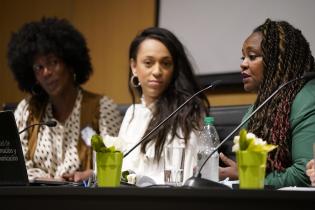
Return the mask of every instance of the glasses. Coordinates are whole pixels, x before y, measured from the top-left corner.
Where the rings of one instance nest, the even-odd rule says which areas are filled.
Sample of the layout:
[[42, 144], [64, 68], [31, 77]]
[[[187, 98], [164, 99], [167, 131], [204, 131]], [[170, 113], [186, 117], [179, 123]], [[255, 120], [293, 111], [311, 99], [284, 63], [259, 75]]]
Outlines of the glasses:
[[49, 70], [56, 70], [58, 67], [60, 63], [59, 59], [55, 58], [50, 58], [52, 59], [47, 59], [47, 63], [46, 61], [45, 64], [34, 64], [33, 66], [33, 70], [35, 73], [36, 74], [42, 74], [45, 68]]

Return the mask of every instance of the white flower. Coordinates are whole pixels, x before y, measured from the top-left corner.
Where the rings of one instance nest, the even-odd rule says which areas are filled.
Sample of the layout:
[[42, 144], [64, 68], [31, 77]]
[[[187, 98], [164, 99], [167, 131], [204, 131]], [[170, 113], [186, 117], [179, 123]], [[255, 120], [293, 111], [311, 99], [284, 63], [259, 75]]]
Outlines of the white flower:
[[234, 136], [233, 142], [234, 144], [232, 147], [232, 152], [240, 151], [239, 150], [239, 142], [240, 136]]
[[239, 142], [240, 137], [239, 136], [235, 136], [233, 140], [234, 145], [235, 144], [238, 144]]
[[[267, 143], [263, 141], [262, 140], [261, 138], [257, 138], [255, 134], [249, 132], [249, 133], [246, 134], [246, 139], [254, 139], [253, 144], [256, 145], [263, 145]], [[233, 140], [234, 145], [232, 147], [232, 151], [235, 152], [240, 150], [240, 146], [239, 142], [240, 140], [240, 136], [235, 136]]]
[[248, 139], [252, 139], [250, 138], [256, 139], [256, 138], [255, 134], [248, 132], [250, 133], [247, 133], [246, 138]]
[[271, 144], [267, 144], [267, 142], [262, 140], [261, 138], [256, 137], [256, 135], [252, 133], [246, 133], [246, 130], [242, 129], [240, 132], [240, 135], [243, 136], [244, 139], [240, 139], [240, 136], [235, 136], [233, 141], [234, 143], [234, 144], [231, 151], [236, 152], [240, 150], [255, 151], [261, 151], [268, 152], [276, 148], [277, 146]]
[[232, 152], [240, 151], [239, 150], [239, 144], [237, 143], [236, 145], [235, 143], [232, 147]]
[[116, 151], [124, 152], [123, 151], [123, 147], [124, 143], [123, 139], [122, 139], [118, 137], [114, 137], [109, 135], [105, 135], [107, 136], [103, 137], [103, 142], [107, 148], [112, 147], [114, 147]]
[[256, 138], [256, 140], [254, 142], [255, 145], [266, 145], [266, 141], [264, 141], [260, 138]]
[[130, 174], [128, 175], [127, 176], [127, 182], [130, 184], [135, 184], [136, 182], [136, 174]]

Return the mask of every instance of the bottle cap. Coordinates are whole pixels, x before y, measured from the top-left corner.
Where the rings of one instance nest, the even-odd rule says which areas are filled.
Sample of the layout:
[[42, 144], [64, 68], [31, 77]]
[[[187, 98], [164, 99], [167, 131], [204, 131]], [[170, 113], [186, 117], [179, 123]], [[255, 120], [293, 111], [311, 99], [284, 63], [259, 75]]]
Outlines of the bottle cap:
[[209, 116], [207, 117], [205, 117], [204, 120], [204, 124], [207, 125], [213, 125], [214, 123], [214, 118]]

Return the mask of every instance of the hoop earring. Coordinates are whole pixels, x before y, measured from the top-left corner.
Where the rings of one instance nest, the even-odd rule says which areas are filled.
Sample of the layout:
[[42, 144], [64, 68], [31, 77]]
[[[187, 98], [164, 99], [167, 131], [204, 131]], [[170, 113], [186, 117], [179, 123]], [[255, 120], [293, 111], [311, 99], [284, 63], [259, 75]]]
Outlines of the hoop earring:
[[131, 86], [135, 87], [136, 88], [140, 86], [141, 85], [139, 80], [137, 76], [133, 75], [132, 76], [130, 79], [130, 82]]

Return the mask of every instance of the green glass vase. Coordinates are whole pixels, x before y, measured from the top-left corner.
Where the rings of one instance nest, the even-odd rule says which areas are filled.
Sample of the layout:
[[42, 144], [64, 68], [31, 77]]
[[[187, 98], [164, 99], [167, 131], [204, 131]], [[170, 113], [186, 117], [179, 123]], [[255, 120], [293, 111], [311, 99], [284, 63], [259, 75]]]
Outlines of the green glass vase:
[[239, 180], [239, 188], [242, 189], [263, 189], [264, 187], [265, 173], [266, 169], [267, 153], [265, 152], [243, 151], [238, 151], [236, 154], [238, 168]]
[[121, 173], [122, 164], [123, 158], [123, 154], [120, 152], [97, 152], [96, 154], [97, 174], [97, 182], [99, 187], [116, 187], [120, 185]]

